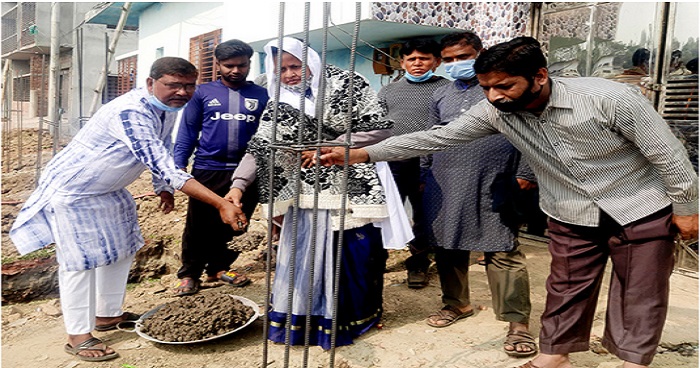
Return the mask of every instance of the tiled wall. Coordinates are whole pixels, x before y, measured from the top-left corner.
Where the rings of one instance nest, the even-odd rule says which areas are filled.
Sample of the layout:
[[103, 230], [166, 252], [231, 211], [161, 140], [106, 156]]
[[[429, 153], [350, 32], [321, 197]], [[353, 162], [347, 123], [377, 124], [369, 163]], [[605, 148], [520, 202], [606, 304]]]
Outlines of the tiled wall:
[[473, 31], [482, 38], [486, 47], [518, 36], [526, 35], [529, 27], [530, 3], [522, 2], [373, 2], [372, 7], [373, 18], [386, 21], [453, 28]]
[[[544, 6], [541, 25], [541, 33], [542, 47], [546, 54], [550, 51], [549, 40], [555, 36], [572, 40], [573, 46], [568, 50], [575, 54], [577, 49], [573, 41], [584, 42], [587, 38], [590, 31], [591, 14], [595, 5], [595, 37], [599, 40], [614, 40], [618, 24], [618, 20], [621, 3], [614, 3], [598, 4], [594, 5], [578, 3], [549, 3]], [[559, 55], [554, 59], [567, 59], [565, 55]], [[566, 49], [560, 49], [556, 51], [560, 54], [566, 53]]]

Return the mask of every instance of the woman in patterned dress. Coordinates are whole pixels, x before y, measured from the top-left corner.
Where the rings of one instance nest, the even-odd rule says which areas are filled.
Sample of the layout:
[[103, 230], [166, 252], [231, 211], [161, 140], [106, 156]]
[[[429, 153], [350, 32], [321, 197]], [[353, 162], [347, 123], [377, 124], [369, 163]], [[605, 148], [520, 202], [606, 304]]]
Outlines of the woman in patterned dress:
[[[259, 129], [249, 144], [248, 154], [234, 174], [234, 183], [227, 197], [236, 203], [254, 176], [267, 178], [270, 169], [275, 173], [272, 194], [266, 184], [261, 185], [259, 202], [263, 204], [263, 214], [268, 215], [269, 195], [273, 197], [273, 216], [285, 215], [280, 238], [269, 315], [270, 326], [269, 339], [276, 342], [285, 342], [290, 267], [294, 258], [294, 287], [292, 299], [291, 345], [304, 344], [306, 319], [311, 318], [310, 343], [329, 350], [331, 344], [334, 274], [340, 225], [343, 167], [320, 167], [316, 236], [313, 243], [314, 189], [316, 168], [308, 164], [315, 151], [303, 152], [304, 167], [298, 168], [296, 153], [288, 150], [277, 150], [273, 167], [269, 167], [270, 143], [295, 143], [299, 141], [301, 99], [304, 94], [304, 128], [302, 142], [316, 141], [318, 123], [322, 124], [323, 140], [344, 142], [347, 120], [348, 100], [354, 95], [351, 120], [352, 142], [362, 147], [390, 136], [391, 123], [387, 122], [367, 79], [330, 65], [323, 68], [318, 54], [308, 47], [307, 90], [302, 92], [302, 52], [305, 44], [295, 38], [284, 38], [280, 82], [275, 74], [277, 39], [265, 45], [267, 79], [270, 96], [274, 96], [277, 83], [281, 82], [276, 137], [272, 137], [275, 103], [273, 97], [261, 117]], [[340, 274], [336, 346], [346, 345], [378, 323], [381, 318], [383, 275], [387, 254], [383, 246], [390, 239], [389, 212], [399, 207], [387, 204], [387, 197], [397, 196], [395, 186], [384, 164], [352, 164], [349, 169]], [[316, 117], [316, 106], [322, 76], [325, 80], [324, 109], [322, 119]], [[294, 250], [294, 206], [297, 174], [300, 178], [299, 207], [297, 214], [296, 245]], [[310, 287], [313, 291], [312, 314], [307, 316], [308, 294]], [[311, 254], [314, 254], [313, 281], [310, 280]], [[404, 215], [405, 224], [402, 229], [410, 229]], [[406, 244], [405, 235], [398, 244]], [[352, 92], [350, 86], [351, 77], [353, 81]]]

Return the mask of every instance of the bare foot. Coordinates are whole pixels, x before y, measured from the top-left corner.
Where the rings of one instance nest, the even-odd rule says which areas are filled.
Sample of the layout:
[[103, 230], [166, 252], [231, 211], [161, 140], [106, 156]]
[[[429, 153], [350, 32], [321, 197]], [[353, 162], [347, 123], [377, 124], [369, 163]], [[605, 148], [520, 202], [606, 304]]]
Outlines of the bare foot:
[[648, 368], [648, 366], [646, 365], [641, 365], [629, 362], [624, 362], [623, 366], [621, 367], [626, 368]]
[[529, 363], [531, 367], [542, 368], [573, 368], [568, 358], [568, 354], [540, 354], [534, 359]]

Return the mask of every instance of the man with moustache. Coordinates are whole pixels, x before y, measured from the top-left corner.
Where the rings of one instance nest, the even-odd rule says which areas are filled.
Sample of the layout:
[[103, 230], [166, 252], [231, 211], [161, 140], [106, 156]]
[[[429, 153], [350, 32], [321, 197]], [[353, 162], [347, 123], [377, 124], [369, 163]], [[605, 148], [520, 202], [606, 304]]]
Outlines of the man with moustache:
[[177, 189], [215, 208], [227, 225], [239, 230], [247, 221], [240, 208], [212, 192], [174, 165], [171, 152], [171, 134], [177, 118], [177, 113], [191, 99], [196, 87], [197, 69], [189, 61], [176, 57], [161, 57], [153, 63], [145, 87], [134, 89], [101, 107], [70, 142], [45, 167], [36, 189], [22, 207], [8, 235], [22, 255], [55, 243], [61, 309], [68, 338], [63, 350], [78, 359], [86, 361], [104, 361], [116, 358], [120, 355], [91, 332], [115, 330], [120, 322], [138, 320], [141, 316], [122, 310], [129, 272], [136, 253], [144, 244], [138, 221], [136, 203], [126, 187], [135, 181], [146, 168], [151, 171], [154, 191], [160, 198], [160, 206], [165, 214], [174, 209], [173, 191]]
[[[349, 163], [402, 159], [441, 150], [500, 132], [526, 157], [538, 180], [542, 210], [550, 216], [548, 225], [552, 262], [546, 285], [547, 295], [539, 342], [541, 354], [520, 368], [571, 368], [569, 353], [587, 351], [599, 292], [608, 257], [613, 262], [609, 292], [603, 346], [624, 361], [623, 368], [645, 368], [652, 362], [660, 339], [668, 308], [669, 280], [673, 267], [674, 235], [690, 240], [698, 237], [698, 178], [683, 147], [650, 102], [634, 87], [599, 78], [550, 78], [539, 43], [531, 37], [519, 37], [484, 50], [475, 62], [475, 71], [487, 98], [441, 129], [390, 138], [376, 145], [351, 150]], [[326, 165], [343, 163], [345, 157], [344, 148], [325, 148], [320, 160]]]
[[[219, 44], [214, 51], [221, 79], [199, 86], [184, 111], [174, 148], [175, 164], [183, 170], [187, 168], [190, 157], [194, 151], [191, 175], [212, 191], [223, 196], [229, 191], [232, 175], [245, 153], [249, 140], [257, 130], [260, 116], [268, 100], [267, 90], [246, 80], [250, 69], [250, 59], [254, 51], [247, 43], [234, 39]], [[240, 253], [228, 248], [227, 243], [236, 235], [241, 235], [242, 231], [235, 232], [219, 220], [213, 207], [193, 198], [189, 200], [185, 227], [182, 240], [182, 265], [178, 272], [179, 283], [173, 292], [179, 296], [194, 294], [198, 291], [202, 272], [206, 271], [208, 282], [222, 281], [237, 287], [244, 287], [251, 281], [244, 275], [228, 269]], [[257, 204], [257, 192], [254, 186], [246, 191], [242, 209], [249, 219]]]
[[[404, 77], [383, 87], [378, 94], [380, 104], [386, 111], [386, 118], [394, 122], [393, 135], [395, 136], [429, 129], [428, 116], [432, 93], [438, 88], [449, 84], [449, 80], [433, 74], [434, 70], [440, 65], [440, 46], [435, 40], [427, 38], [415, 38], [404, 43], [401, 48], [401, 65], [405, 72]], [[414, 238], [409, 245], [411, 255], [405, 262], [408, 273], [407, 283], [409, 288], [422, 288], [428, 285], [428, 277], [427, 272], [430, 264], [428, 243], [425, 234], [422, 201], [422, 185], [420, 175], [420, 158], [416, 157], [388, 163], [400, 194], [402, 201], [409, 200], [413, 213], [413, 226]]]

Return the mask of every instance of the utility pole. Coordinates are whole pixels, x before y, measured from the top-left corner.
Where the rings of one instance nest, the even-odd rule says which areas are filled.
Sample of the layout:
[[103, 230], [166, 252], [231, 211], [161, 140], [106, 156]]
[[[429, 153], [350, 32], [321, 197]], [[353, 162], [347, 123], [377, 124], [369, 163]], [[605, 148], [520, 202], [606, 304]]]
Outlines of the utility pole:
[[132, 4], [131, 2], [125, 2], [122, 7], [121, 15], [116, 28], [114, 32], [114, 36], [111, 43], [108, 48], [107, 53], [107, 62], [102, 71], [96, 87], [94, 91], [95, 93], [88, 113], [91, 117], [95, 113], [107, 78], [108, 70], [109, 66], [114, 58], [115, 49], [120, 36], [126, 23], [127, 18]]
[[57, 105], [58, 101], [58, 90], [57, 86], [58, 78], [58, 70], [60, 66], [60, 53], [59, 32], [60, 10], [60, 3], [56, 2], [51, 2], [51, 25], [49, 71], [48, 92], [48, 118], [50, 126], [52, 126], [53, 142], [53, 154], [55, 155], [57, 151], [60, 128], [60, 118]]

